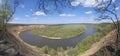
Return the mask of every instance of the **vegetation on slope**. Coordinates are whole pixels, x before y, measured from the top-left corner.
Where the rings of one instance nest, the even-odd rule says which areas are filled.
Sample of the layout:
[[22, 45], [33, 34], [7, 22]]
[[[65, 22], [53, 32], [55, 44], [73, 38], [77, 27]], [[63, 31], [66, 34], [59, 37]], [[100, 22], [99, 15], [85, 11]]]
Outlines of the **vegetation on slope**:
[[84, 52], [89, 49], [92, 45], [93, 44], [97, 42], [108, 33], [112, 30], [112, 28], [111, 24], [103, 23], [105, 24], [98, 24], [93, 27], [98, 30], [98, 32], [92, 36], [89, 36], [84, 39], [77, 45], [75, 55], [77, 55]]
[[74, 54], [75, 55], [77, 55], [84, 52], [90, 48], [91, 48], [92, 44], [96, 43], [97, 42], [103, 37], [101, 33], [97, 33], [92, 36], [89, 36], [84, 39], [79, 43], [78, 44], [76, 47]]
[[61, 39], [73, 37], [77, 36], [81, 34], [85, 31], [85, 25], [78, 24], [76, 25], [72, 24], [70, 25], [58, 25], [48, 26], [45, 28], [40, 29], [36, 29], [32, 30], [32, 33], [35, 35], [42, 36], [50, 38], [54, 37], [52, 38], [63, 38]]
[[[62, 52], [63, 55], [68, 55], [68, 56], [77, 56], [78, 54], [80, 54], [91, 48], [92, 44], [96, 43], [96, 42], [100, 41], [101, 38], [104, 37], [106, 34], [112, 30], [111, 24], [97, 24], [97, 25], [94, 25], [94, 28], [98, 30], [98, 32], [92, 36], [88, 36], [80, 42], [78, 44], [75, 48], [69, 47], [69, 48], [67, 48], [67, 50], [64, 50], [62, 48], [58, 48], [58, 49], [61, 49], [61, 50], [54, 50], [54, 49], [51, 49], [47, 47], [40, 48], [40, 51], [42, 51], [43, 53], [50, 54], [51, 56], [57, 56], [58, 54], [59, 53]], [[62, 51], [61, 51], [62, 50]]]

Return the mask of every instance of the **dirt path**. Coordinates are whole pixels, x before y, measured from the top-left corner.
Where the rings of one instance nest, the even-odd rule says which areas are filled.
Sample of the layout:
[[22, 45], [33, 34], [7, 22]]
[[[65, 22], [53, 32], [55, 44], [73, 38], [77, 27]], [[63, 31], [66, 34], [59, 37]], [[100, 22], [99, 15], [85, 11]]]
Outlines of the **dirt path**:
[[83, 53], [84, 54], [77, 55], [80, 56], [89, 56], [95, 53], [101, 48], [104, 46], [105, 46], [112, 41], [113, 43], [113, 39], [115, 38], [113, 38], [115, 35], [115, 31], [116, 30], [112, 31], [107, 35], [98, 42], [92, 45], [92, 47], [88, 50]]

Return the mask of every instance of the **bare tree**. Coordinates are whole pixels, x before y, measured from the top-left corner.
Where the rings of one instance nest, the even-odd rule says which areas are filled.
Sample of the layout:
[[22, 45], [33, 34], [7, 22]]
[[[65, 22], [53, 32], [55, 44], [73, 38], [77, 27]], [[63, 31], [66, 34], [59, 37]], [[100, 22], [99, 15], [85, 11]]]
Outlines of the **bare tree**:
[[39, 10], [45, 12], [46, 14], [49, 13], [53, 12], [56, 13], [54, 12], [62, 13], [63, 9], [67, 7], [67, 8], [70, 7], [71, 9], [72, 5], [71, 7], [71, 1], [73, 0], [37, 0], [37, 3], [36, 3]]
[[[15, 13], [16, 12], [16, 8], [17, 8], [20, 2], [19, 0], [14, 0], [13, 6], [12, 7], [10, 3], [9, 5], [9, 0], [4, 0], [0, 8], [0, 20], [1, 22], [0, 23], [2, 23], [1, 27], [2, 25], [1, 29], [0, 34], [0, 42], [1, 40], [3, 44], [3, 42], [12, 43], [12, 49], [13, 47], [16, 52], [17, 53], [13, 55], [18, 56], [22, 56], [20, 55], [29, 56], [39, 56], [42, 54], [38, 52], [40, 51], [33, 50], [35, 49], [31, 47], [26, 44], [19, 39], [14, 36], [10, 33], [9, 33], [7, 29], [8, 27], [7, 28], [8, 23], [12, 18], [12, 17]], [[11, 48], [11, 46], [7, 46], [10, 47], [2, 50], [0, 48], [0, 56], [1, 54], [1, 53], [5, 53], [6, 50], [10, 48]]]
[[[8, 37], [9, 37], [7, 34], [7, 24], [11, 18], [14, 14], [16, 10], [16, 8], [18, 5], [19, 4], [17, 0], [15, 0], [14, 7], [15, 8], [11, 8], [8, 0], [5, 0], [3, 4], [1, 5], [0, 12], [0, 20], [2, 24], [1, 25], [1, 30], [2, 30], [0, 35], [0, 39], [4, 39]], [[7, 36], [7, 37], [3, 37], [6, 36]]]
[[[116, 36], [115, 45], [116, 45], [115, 52], [117, 56], [118, 52], [117, 54], [118, 48], [120, 46], [118, 46], [120, 42], [120, 18], [119, 18], [117, 13], [118, 9], [118, 8], [120, 5], [120, 1], [118, 0], [113, 1], [115, 0], [109, 0], [106, 2], [103, 1], [103, 0], [94, 8], [95, 10], [95, 11], [99, 13], [99, 20], [101, 20], [108, 19], [112, 21], [114, 26], [114, 29], [116, 29]], [[99, 2], [99, 0], [97, 0], [95, 1]]]

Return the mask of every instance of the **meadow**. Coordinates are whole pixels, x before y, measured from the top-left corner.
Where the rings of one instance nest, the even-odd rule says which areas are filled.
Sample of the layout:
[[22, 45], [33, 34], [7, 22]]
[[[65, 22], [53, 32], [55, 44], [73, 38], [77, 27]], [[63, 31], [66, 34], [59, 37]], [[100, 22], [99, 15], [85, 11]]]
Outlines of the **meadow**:
[[62, 39], [67, 38], [78, 36], [80, 35], [85, 31], [86, 25], [78, 24], [67, 24], [65, 25], [50, 25], [45, 28], [37, 29], [32, 30], [32, 32], [34, 35], [41, 36], [49, 38], [58, 38]]

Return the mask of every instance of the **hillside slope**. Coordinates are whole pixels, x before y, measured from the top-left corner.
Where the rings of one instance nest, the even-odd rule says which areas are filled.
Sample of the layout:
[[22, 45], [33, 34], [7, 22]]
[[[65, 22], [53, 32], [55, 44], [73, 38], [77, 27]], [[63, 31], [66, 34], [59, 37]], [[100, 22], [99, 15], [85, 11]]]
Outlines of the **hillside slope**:
[[13, 27], [8, 28], [7, 35], [5, 37], [8, 39], [4, 40], [0, 40], [0, 56], [48, 56], [45, 54], [41, 54], [43, 53], [39, 52], [38, 48], [34, 46], [32, 46], [26, 43], [21, 39], [20, 40], [19, 34], [22, 30], [23, 31], [25, 30], [23, 29], [28, 30], [24, 28], [27, 27], [27, 28], [31, 27], [32, 28], [34, 27], [28, 26], [30, 27], [26, 26], [22, 26], [20, 27], [18, 26], [19, 27], [14, 26], [16, 27], [11, 26]]
[[[110, 56], [110, 52], [108, 55], [106, 51], [105, 54], [107, 55], [97, 54], [98, 53], [99, 53], [101, 49], [105, 47], [111, 45], [109, 44], [114, 43], [115, 36], [116, 34], [115, 35], [115, 30], [112, 31], [103, 38], [98, 42], [92, 45], [92, 47], [88, 50], [82, 54], [78, 55], [81, 56], [102, 56], [100, 55], [105, 56]], [[105, 51], [107, 50], [102, 50]]]

